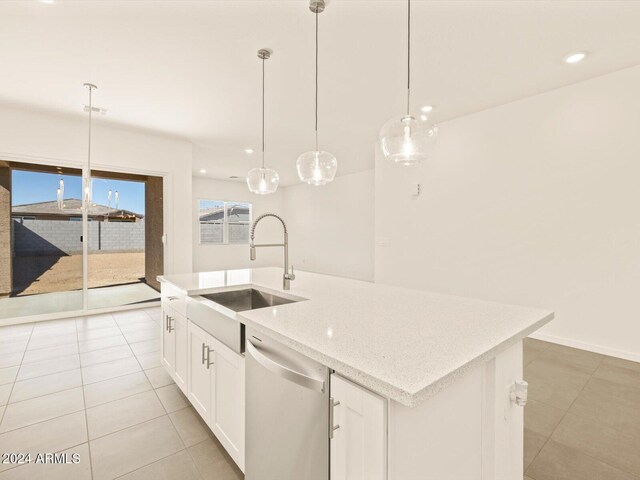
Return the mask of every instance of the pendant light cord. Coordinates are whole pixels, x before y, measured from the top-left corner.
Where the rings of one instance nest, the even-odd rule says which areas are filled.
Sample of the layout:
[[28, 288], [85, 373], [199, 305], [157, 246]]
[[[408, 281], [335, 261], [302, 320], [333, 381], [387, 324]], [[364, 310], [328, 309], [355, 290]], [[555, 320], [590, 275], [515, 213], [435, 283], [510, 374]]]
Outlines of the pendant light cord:
[[265, 169], [265, 131], [265, 92], [265, 59], [263, 56], [262, 61], [262, 168]]
[[91, 177], [91, 145], [92, 123], [92, 87], [88, 87], [89, 93], [89, 119], [88, 142], [88, 163], [87, 161], [88, 169], [88, 176]]
[[315, 26], [316, 30], [315, 35], [315, 141], [316, 151], [319, 151], [318, 144], [318, 50], [319, 52], [318, 45], [318, 10], [316, 7], [315, 14]]
[[408, 8], [407, 13], [408, 13], [407, 22], [407, 31], [408, 35], [407, 40], [407, 102], [407, 117], [410, 113], [410, 67], [411, 53], [410, 55], [411, 47], [411, 0], [407, 0], [408, 4]]

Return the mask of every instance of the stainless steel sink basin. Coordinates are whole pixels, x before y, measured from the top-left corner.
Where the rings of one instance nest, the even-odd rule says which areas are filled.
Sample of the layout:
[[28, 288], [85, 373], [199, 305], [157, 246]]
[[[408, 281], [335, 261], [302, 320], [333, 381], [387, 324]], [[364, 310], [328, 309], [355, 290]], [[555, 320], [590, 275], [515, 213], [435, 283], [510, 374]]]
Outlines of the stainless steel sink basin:
[[241, 290], [201, 295], [203, 297], [223, 306], [235, 312], [239, 312], [280, 305], [297, 302], [294, 300], [274, 295], [255, 289], [245, 289]]

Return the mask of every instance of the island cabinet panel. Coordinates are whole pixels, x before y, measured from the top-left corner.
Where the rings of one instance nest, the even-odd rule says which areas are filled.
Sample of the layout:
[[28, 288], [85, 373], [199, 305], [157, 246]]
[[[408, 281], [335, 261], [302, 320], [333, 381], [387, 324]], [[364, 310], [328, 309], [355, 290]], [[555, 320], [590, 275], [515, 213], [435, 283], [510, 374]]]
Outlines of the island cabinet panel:
[[481, 475], [482, 467], [482, 418], [483, 392], [482, 369], [477, 368], [462, 376], [444, 390], [434, 396], [411, 408], [394, 401], [390, 401], [389, 418], [389, 480], [423, 480], [427, 479], [450, 480], [485, 480]]
[[166, 305], [162, 305], [162, 314], [162, 362], [170, 375], [185, 394], [187, 393], [187, 366], [188, 358], [187, 348], [188, 344], [187, 335], [187, 318]]
[[523, 478], [523, 408], [510, 399], [514, 382], [522, 379], [522, 343], [517, 344], [489, 359], [485, 363], [466, 372], [438, 393], [412, 408], [393, 401], [389, 402], [388, 419], [389, 436], [388, 441], [389, 480], [423, 480], [427, 479], [450, 480], [468, 479], [489, 480], [510, 480]]
[[330, 452], [331, 480], [386, 480], [386, 461], [387, 455], [386, 441], [387, 433], [386, 410], [386, 400], [370, 391], [363, 388], [333, 373], [331, 377], [331, 395], [333, 403], [333, 435], [331, 439]]
[[186, 396], [187, 392], [188, 356], [188, 320], [182, 314], [176, 314], [174, 323], [173, 321], [174, 329], [172, 332], [175, 338], [175, 362], [174, 360], [175, 369], [173, 379]]
[[215, 372], [211, 381], [212, 390], [211, 395], [212, 403], [210, 423], [210, 427], [216, 436], [243, 472], [244, 470], [245, 393], [245, 358], [237, 354], [220, 342], [216, 341], [215, 352]]
[[209, 353], [209, 348], [213, 348], [215, 341], [212, 337], [203, 330], [191, 322], [188, 322], [188, 367], [187, 396], [195, 409], [205, 421], [208, 425], [210, 422], [212, 399], [211, 401], [212, 381], [212, 377]]

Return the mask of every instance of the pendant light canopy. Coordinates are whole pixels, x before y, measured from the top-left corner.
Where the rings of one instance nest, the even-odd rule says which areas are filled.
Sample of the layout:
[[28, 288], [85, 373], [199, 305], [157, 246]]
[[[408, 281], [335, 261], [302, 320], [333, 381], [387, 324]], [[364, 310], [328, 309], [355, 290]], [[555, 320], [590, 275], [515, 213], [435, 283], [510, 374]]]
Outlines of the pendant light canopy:
[[97, 90], [97, 86], [90, 83], [85, 83], [84, 87], [88, 89], [89, 94], [88, 113], [89, 117], [88, 134], [88, 142], [87, 165], [87, 172], [84, 178], [83, 193], [83, 198], [82, 209], [88, 211], [92, 205], [92, 189], [91, 166], [91, 144], [92, 122], [92, 94], [94, 90]]
[[429, 157], [438, 128], [430, 122], [427, 115], [421, 114], [415, 118], [410, 112], [410, 73], [411, 59], [410, 55], [411, 37], [411, 0], [407, 0], [407, 91], [406, 114], [389, 120], [382, 128], [380, 134], [380, 144], [384, 157], [392, 162], [404, 165], [415, 165]]
[[246, 179], [249, 190], [253, 193], [264, 195], [273, 193], [277, 190], [279, 182], [279, 175], [275, 170], [265, 167], [265, 161], [264, 157], [265, 151], [264, 116], [265, 108], [265, 60], [269, 59], [272, 52], [266, 49], [259, 49], [258, 56], [262, 61], [262, 158], [261, 167], [250, 170], [247, 175]]
[[328, 152], [319, 150], [318, 143], [318, 16], [325, 8], [325, 4], [324, 0], [310, 0], [310, 9], [315, 15], [315, 150], [306, 152], [299, 156], [296, 163], [297, 170], [300, 180], [306, 183], [317, 186], [324, 185], [332, 181], [335, 177], [337, 169], [337, 160], [335, 156]]

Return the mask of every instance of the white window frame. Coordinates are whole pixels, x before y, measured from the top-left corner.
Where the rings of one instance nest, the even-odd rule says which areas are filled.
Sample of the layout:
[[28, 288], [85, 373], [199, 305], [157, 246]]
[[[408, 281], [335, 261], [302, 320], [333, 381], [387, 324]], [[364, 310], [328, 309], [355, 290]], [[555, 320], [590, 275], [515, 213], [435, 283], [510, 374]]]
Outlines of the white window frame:
[[[233, 245], [249, 245], [250, 240], [245, 243], [233, 243], [229, 242], [229, 224], [227, 212], [227, 204], [244, 204], [249, 206], [249, 221], [246, 223], [250, 226], [253, 220], [253, 206], [252, 202], [241, 200], [214, 200], [207, 198], [199, 198], [197, 201], [197, 217], [196, 221], [198, 222], [198, 239], [199, 245], [208, 246]], [[209, 202], [223, 203], [223, 220], [222, 224], [223, 228], [223, 240], [221, 243], [209, 242], [202, 242], [202, 226], [203, 224], [200, 220], [200, 206], [202, 201]], [[237, 222], [230, 222], [233, 224], [242, 224]]]

